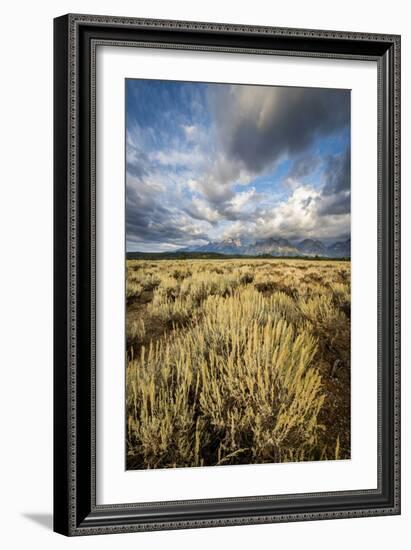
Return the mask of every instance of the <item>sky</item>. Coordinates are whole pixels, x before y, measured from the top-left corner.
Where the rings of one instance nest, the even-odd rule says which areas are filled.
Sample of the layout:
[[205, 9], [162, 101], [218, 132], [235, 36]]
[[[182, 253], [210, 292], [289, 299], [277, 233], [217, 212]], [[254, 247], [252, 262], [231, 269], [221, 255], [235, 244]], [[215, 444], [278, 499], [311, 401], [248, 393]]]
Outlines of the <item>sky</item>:
[[310, 238], [331, 242], [350, 237], [350, 90], [263, 86], [126, 79], [126, 251], [159, 252], [203, 245], [211, 241], [238, 239], [245, 245], [271, 237], [280, 237], [295, 241]]

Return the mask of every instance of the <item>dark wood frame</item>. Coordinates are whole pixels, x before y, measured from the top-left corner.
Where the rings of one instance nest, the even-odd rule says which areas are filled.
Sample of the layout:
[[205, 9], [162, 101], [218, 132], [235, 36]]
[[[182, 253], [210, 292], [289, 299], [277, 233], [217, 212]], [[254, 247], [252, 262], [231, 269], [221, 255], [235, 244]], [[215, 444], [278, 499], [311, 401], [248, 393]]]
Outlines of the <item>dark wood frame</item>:
[[[400, 36], [388, 35], [293, 29], [81, 15], [65, 15], [54, 20], [54, 207], [55, 269], [54, 396], [54, 530], [65, 535], [75, 535], [247, 524], [396, 514], [400, 513], [400, 163]], [[378, 183], [378, 428], [378, 489], [325, 493], [233, 498], [189, 501], [115, 505], [95, 505], [95, 264], [95, 52], [99, 44], [160, 47], [197, 50], [373, 60], [378, 64]]]

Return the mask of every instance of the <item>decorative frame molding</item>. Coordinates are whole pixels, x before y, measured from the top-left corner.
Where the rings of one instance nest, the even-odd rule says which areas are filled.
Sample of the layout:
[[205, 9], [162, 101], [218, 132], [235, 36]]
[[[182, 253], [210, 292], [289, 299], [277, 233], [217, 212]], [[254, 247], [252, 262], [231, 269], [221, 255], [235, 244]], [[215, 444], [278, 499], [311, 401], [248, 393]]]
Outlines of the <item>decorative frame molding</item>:
[[[390, 35], [267, 27], [70, 14], [54, 20], [55, 88], [54, 204], [55, 212], [55, 281], [54, 440], [54, 530], [68, 536], [141, 531], [400, 514], [400, 36]], [[179, 49], [376, 61], [378, 65], [378, 458], [378, 488], [373, 490], [320, 493], [113, 505], [96, 505], [95, 446], [95, 295], [95, 191], [95, 107], [96, 47], [103, 45]]]

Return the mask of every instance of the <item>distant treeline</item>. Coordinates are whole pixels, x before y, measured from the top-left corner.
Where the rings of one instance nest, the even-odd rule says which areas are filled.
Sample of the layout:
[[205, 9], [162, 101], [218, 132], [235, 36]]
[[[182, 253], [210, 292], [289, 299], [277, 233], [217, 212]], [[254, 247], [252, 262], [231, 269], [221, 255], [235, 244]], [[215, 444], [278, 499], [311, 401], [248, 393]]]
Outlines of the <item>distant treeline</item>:
[[254, 256], [252, 255], [228, 255], [220, 253], [206, 252], [184, 252], [179, 251], [175, 252], [164, 252], [160, 253], [144, 252], [127, 252], [125, 257], [129, 260], [135, 260], [139, 259], [150, 260], [165, 260], [204, 259], [208, 260], [215, 259], [272, 259], [307, 260], [330, 261], [350, 261], [350, 257], [338, 257], [312, 256], [284, 256], [275, 256], [267, 254]]

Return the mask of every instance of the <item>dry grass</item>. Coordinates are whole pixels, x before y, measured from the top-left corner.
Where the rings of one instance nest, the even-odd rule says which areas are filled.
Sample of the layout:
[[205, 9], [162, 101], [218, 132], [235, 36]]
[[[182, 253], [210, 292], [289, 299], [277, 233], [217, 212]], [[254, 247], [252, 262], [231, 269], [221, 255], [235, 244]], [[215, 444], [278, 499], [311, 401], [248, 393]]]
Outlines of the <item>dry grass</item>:
[[128, 260], [127, 265], [127, 332], [128, 352], [127, 379], [127, 465], [129, 469], [296, 461], [347, 458], [350, 454], [349, 366], [350, 352], [350, 262], [287, 260], [193, 260], [154, 261]]

